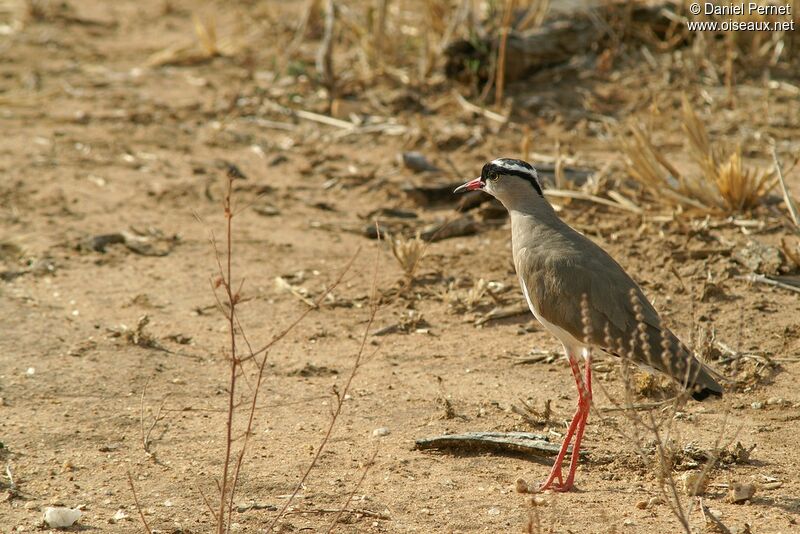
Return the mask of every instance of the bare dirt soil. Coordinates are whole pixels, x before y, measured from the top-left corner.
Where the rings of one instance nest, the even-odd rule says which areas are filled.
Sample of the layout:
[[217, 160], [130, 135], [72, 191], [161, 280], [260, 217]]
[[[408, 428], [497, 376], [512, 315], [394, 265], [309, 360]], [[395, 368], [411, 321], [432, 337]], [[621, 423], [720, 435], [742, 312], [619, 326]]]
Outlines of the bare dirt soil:
[[[271, 350], [236, 499], [235, 532], [263, 532], [303, 474], [329, 425], [334, 394], [348, 376], [368, 320], [370, 287], [376, 261], [380, 305], [360, 368], [321, 459], [280, 524], [283, 532], [324, 532], [351, 492], [356, 492], [336, 532], [520, 532], [529, 527], [542, 532], [679, 532], [680, 526], [661, 496], [656, 471], [634, 450], [627, 416], [611, 409], [623, 390], [617, 361], [596, 358], [597, 402], [584, 441], [589, 454], [579, 470], [576, 492], [542, 494], [535, 504], [514, 490], [515, 480], [542, 481], [552, 461], [475, 452], [452, 455], [413, 450], [414, 440], [448, 432], [525, 430], [543, 433], [557, 444], [574, 409], [577, 394], [558, 342], [525, 314], [475, 325], [491, 308], [523, 303], [510, 260], [509, 223], [481, 224], [477, 234], [436, 241], [429, 246], [409, 288], [388, 244], [364, 236], [378, 208], [411, 211], [416, 219], [385, 218], [409, 231], [457, 216], [452, 203], [423, 207], [401, 189], [405, 184], [448, 183], [472, 178], [489, 158], [519, 155], [523, 132], [532, 139], [531, 151], [553, 155], [557, 139], [565, 156], [623, 178], [616, 141], [592, 118], [601, 113], [620, 121], [636, 113], [665, 128], [659, 141], [688, 166], [678, 119], [681, 87], [670, 93], [666, 76], [640, 82], [648, 64], [628, 65], [628, 74], [592, 71], [585, 75], [543, 73], [508, 91], [540, 98], [522, 123], [504, 124], [464, 111], [443, 79], [436, 87], [413, 92], [395, 81], [351, 88], [334, 115], [347, 122], [351, 114], [391, 117], [403, 131], [353, 131], [283, 114], [281, 106], [329, 114], [309, 76], [273, 71], [282, 48], [276, 28], [292, 28], [298, 7], [254, 2], [203, 4], [222, 37], [257, 34], [244, 51], [187, 64], [146, 67], [153, 53], [194, 40], [191, 3], [142, 0], [135, 2], [50, 2], [43, 12], [6, 2], [0, 68], [0, 447], [0, 533], [39, 530], [46, 505], [82, 506], [81, 531], [143, 532], [127, 478], [130, 472], [146, 522], [158, 532], [211, 532], [215, 522], [200, 492], [215, 504], [224, 450], [228, 382], [227, 325], [212, 292], [218, 266], [209, 236], [224, 244], [223, 199], [226, 173], [232, 164], [246, 177], [235, 181], [233, 278], [244, 281], [238, 312], [249, 341], [260, 347], [308, 307], [304, 300], [275, 284], [279, 276], [314, 300], [360, 249], [353, 265], [323, 304]], [[731, 529], [762, 534], [800, 532], [800, 397], [800, 301], [797, 293], [736, 278], [750, 273], [734, 256], [753, 240], [775, 247], [793, 232], [777, 195], [769, 204], [738, 218], [690, 216], [641, 199], [645, 216], [586, 202], [558, 200], [563, 218], [605, 247], [640, 284], [674, 330], [734, 381], [723, 400], [687, 403], [672, 419], [675, 449], [754, 448], [748, 460], [724, 462], [713, 470], [703, 502]], [[782, 158], [798, 152], [796, 79], [776, 88], [756, 78], [736, 84], [737, 115], [721, 104], [725, 87], [699, 85], [690, 94], [706, 93], [711, 134], [745, 143], [745, 157], [769, 166], [768, 153], [754, 131], [775, 137]], [[445, 172], [438, 178], [413, 173], [397, 161], [405, 150], [421, 150]], [[523, 399], [538, 410], [551, 401], [550, 419], [534, 426], [511, 409]], [[744, 505], [727, 502], [728, 484], [759, 483], [755, 497]], [[696, 499], [679, 490], [695, 529], [707, 531]], [[256, 369], [248, 365], [239, 385], [243, 400], [251, 395]], [[464, 306], [479, 279], [492, 283], [490, 291]], [[519, 364], [532, 351], [553, 351], [558, 357]], [[664, 394], [657, 386], [635, 399], [650, 404]], [[800, 195], [800, 172], [786, 175], [795, 196]], [[711, 332], [736, 358], [709, 341]]]

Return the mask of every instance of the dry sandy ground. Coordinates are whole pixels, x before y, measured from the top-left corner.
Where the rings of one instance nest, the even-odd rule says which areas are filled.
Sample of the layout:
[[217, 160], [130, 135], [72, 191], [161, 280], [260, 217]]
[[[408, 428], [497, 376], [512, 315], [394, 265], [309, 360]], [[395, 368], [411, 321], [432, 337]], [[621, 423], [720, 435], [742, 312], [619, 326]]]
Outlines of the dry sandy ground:
[[[382, 302], [372, 330], [407, 320], [412, 310], [423, 318], [408, 331], [369, 337], [366, 354], [331, 439], [282, 526], [285, 532], [324, 532], [349, 493], [356, 489], [351, 508], [376, 514], [346, 515], [337, 532], [521, 532], [532, 516], [543, 532], [679, 532], [678, 524], [665, 504], [636, 507], [660, 493], [653, 471], [632, 450], [628, 420], [617, 411], [593, 414], [585, 440], [590, 456], [580, 469], [576, 492], [546, 495], [534, 509], [513, 489], [515, 479], [542, 480], [549, 462], [479, 453], [450, 455], [413, 451], [414, 439], [448, 432], [534, 430], [557, 440], [574, 410], [575, 388], [564, 360], [515, 366], [530, 350], [559, 351], [557, 342], [525, 316], [474, 326], [474, 318], [495, 306], [486, 296], [471, 313], [452, 312], [445, 296], [451, 283], [462, 294], [480, 278], [503, 285], [498, 297], [508, 306], [522, 300], [511, 268], [508, 225], [431, 244], [411, 290], [399, 291], [402, 273], [387, 247], [346, 229], [365, 227], [365, 215], [378, 208], [411, 208], [429, 221], [453, 215], [450, 207], [422, 211], [399, 192], [402, 183], [425, 181], [399, 166], [395, 154], [412, 146], [433, 152], [433, 141], [383, 135], [338, 136], [338, 129], [302, 121], [290, 132], [257, 124], [275, 94], [264, 50], [248, 61], [221, 58], [195, 65], [141, 69], [149, 54], [192, 38], [190, 11], [179, 8], [165, 14], [162, 1], [69, 3], [80, 7], [31, 21], [1, 37], [0, 238], [4, 279], [0, 284], [0, 460], [12, 470], [16, 489], [1, 477], [0, 532], [36, 531], [45, 505], [83, 506], [82, 531], [142, 532], [126, 477], [130, 472], [149, 526], [161, 532], [210, 532], [214, 523], [199, 490], [213, 498], [223, 456], [228, 374], [226, 324], [210, 288], [217, 266], [208, 235], [223, 236], [222, 198], [226, 162], [234, 163], [248, 179], [236, 182], [233, 276], [245, 280], [239, 312], [248, 338], [259, 347], [306, 308], [298, 298], [274, 287], [278, 275], [318, 296], [360, 247], [361, 252], [333, 295], [271, 351], [236, 503], [268, 505], [234, 514], [238, 532], [262, 532], [304, 472], [329, 423], [334, 384], [341, 388], [353, 363], [367, 322], [371, 272], [376, 263]], [[740, 373], [752, 383], [734, 389], [721, 401], [687, 404], [674, 423], [674, 443], [710, 450], [719, 438], [755, 447], [748, 462], [715, 468], [704, 502], [729, 526], [761, 534], [797, 532], [800, 503], [799, 403], [800, 305], [796, 294], [735, 279], [746, 272], [727, 254], [684, 260], [681, 250], [719, 247], [720, 238], [739, 248], [753, 238], [775, 245], [788, 232], [772, 210], [755, 215], [770, 220], [749, 236], [727, 222], [695, 229], [575, 202], [564, 207], [563, 217], [606, 247], [638, 280], [675, 330], [687, 341], [711, 329], [724, 344], [778, 361], [769, 370], [746, 360]], [[517, 151], [519, 135], [494, 134], [492, 123], [466, 115], [456, 106], [439, 118], [399, 113], [404, 124], [481, 125], [486, 137], [475, 146], [460, 145], [448, 156], [469, 179], [486, 159]], [[142, 255], [117, 242], [100, 252], [86, 248], [87, 237], [124, 231], [145, 235], [163, 256]], [[597, 168], [617, 157], [608, 140], [587, 135], [579, 124], [570, 146]], [[744, 506], [727, 503], [725, 483], [782, 481], [777, 489], [762, 489]], [[552, 419], [534, 429], [510, 410], [521, 398], [537, 408], [552, 400]], [[598, 384], [617, 397], [622, 389], [615, 361], [597, 360]], [[537, 121], [537, 146], [548, 147], [573, 126]], [[128, 334], [146, 314], [145, 332], [158, 347], [135, 346]], [[785, 117], [772, 131], [787, 143], [797, 136], [796, 123]], [[142, 434], [163, 402], [162, 416], [150, 435], [150, 456], [143, 449]], [[706, 530], [695, 500], [684, 496], [693, 526]], [[218, 6], [220, 21], [259, 9], [241, 4], [232, 13]], [[249, 397], [255, 374], [249, 366], [241, 393]], [[772, 94], [788, 113], [797, 110], [797, 102]], [[612, 406], [606, 395], [598, 393], [598, 410]], [[372, 454], [376, 457], [360, 486], [356, 486]], [[798, 172], [789, 177], [797, 194]], [[373, 437], [382, 426], [391, 433]]]

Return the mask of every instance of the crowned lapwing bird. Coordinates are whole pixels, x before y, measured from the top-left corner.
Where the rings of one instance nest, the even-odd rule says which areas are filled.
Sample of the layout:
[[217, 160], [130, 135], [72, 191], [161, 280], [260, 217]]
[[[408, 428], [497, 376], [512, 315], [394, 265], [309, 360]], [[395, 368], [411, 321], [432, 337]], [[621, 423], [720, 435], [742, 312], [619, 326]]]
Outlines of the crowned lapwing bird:
[[[494, 196], [510, 212], [513, 260], [523, 294], [532, 313], [543, 326], [562, 343], [578, 389], [578, 406], [551, 471], [539, 490], [568, 491], [573, 487], [579, 452], [592, 401], [592, 377], [591, 362], [593, 350], [628, 359], [648, 369], [654, 369], [675, 379], [697, 400], [722, 395], [723, 389], [718, 380], [720, 376], [698, 360], [692, 353], [665, 325], [640, 288], [617, 262], [599, 246], [561, 220], [545, 197], [536, 170], [528, 163], [517, 159], [501, 158], [485, 164], [479, 177], [458, 187], [456, 193], [479, 190]], [[562, 463], [574, 437], [567, 479], [562, 478]], [[581, 356], [584, 360], [583, 373], [580, 367]]]

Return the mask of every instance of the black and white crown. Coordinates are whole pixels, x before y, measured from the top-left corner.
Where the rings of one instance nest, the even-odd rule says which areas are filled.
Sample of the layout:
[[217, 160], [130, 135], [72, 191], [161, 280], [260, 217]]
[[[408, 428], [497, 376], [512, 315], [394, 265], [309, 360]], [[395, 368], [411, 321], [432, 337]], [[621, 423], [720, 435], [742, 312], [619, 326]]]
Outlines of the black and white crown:
[[499, 174], [516, 176], [529, 181], [539, 194], [542, 195], [542, 185], [539, 179], [537, 172], [533, 166], [522, 160], [510, 158], [498, 158], [484, 165], [481, 176], [485, 179], [491, 171]]

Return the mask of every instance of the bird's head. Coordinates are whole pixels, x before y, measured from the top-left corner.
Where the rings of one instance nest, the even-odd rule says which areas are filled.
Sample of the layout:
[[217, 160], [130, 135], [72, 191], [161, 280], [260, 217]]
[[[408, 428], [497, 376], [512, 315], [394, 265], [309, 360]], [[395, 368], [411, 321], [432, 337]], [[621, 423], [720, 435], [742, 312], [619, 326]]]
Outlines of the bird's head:
[[528, 163], [522, 160], [507, 158], [499, 158], [485, 164], [479, 177], [458, 187], [454, 192], [459, 193], [476, 190], [480, 190], [490, 194], [499, 200], [509, 209], [518, 202], [532, 197], [543, 198], [542, 186], [535, 169]]

